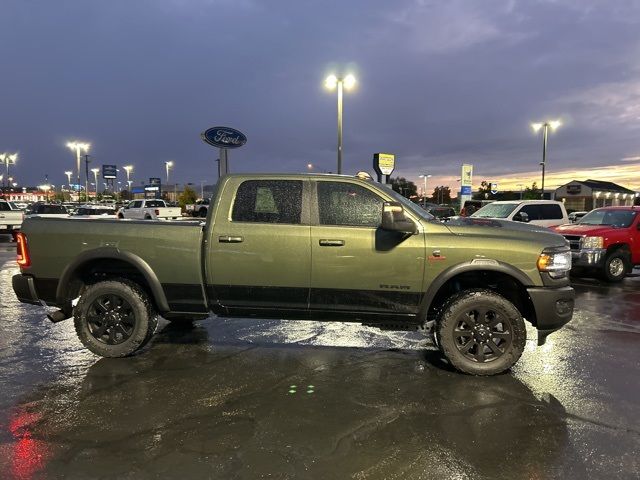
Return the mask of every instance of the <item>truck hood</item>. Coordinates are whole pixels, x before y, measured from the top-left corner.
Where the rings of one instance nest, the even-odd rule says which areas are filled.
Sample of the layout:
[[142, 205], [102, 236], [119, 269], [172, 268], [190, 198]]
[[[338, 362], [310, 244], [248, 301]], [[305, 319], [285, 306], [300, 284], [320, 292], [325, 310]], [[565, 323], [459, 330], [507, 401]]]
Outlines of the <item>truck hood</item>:
[[591, 225], [569, 224], [554, 227], [554, 230], [558, 233], [564, 235], [576, 235], [599, 236], [603, 236], [609, 233], [613, 230], [623, 230], [625, 229], [615, 228], [609, 225]]
[[445, 223], [445, 225], [453, 234], [460, 235], [470, 236], [474, 235], [486, 237], [494, 237], [502, 239], [524, 239], [538, 241], [546, 247], [563, 246], [567, 244], [566, 240], [559, 234], [545, 227], [518, 222], [483, 218], [465, 217], [456, 217]]

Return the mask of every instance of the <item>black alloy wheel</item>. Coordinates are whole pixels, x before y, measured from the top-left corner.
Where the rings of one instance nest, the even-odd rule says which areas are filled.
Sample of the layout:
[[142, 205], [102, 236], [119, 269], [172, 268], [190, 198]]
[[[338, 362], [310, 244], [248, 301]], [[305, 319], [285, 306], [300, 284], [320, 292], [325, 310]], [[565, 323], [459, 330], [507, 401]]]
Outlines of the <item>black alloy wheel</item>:
[[76, 332], [83, 345], [95, 354], [107, 357], [121, 357], [129, 355], [140, 349], [152, 338], [158, 323], [158, 318], [148, 296], [140, 286], [127, 279], [114, 279], [103, 281], [87, 286], [82, 293], [74, 311], [74, 321]]
[[463, 372], [475, 375], [491, 375], [503, 372], [515, 364], [522, 354], [526, 341], [526, 330], [522, 316], [516, 307], [509, 301], [494, 291], [481, 289], [474, 289], [461, 292], [453, 296], [443, 307], [436, 330], [437, 342], [443, 354], [455, 368]]
[[124, 298], [114, 294], [106, 294], [96, 298], [89, 306], [87, 314], [87, 322], [89, 331], [94, 338], [100, 342], [110, 345], [116, 345], [122, 343], [132, 336], [135, 326], [136, 320], [135, 315], [131, 306]]
[[500, 313], [487, 306], [482, 306], [475, 308], [471, 308], [459, 316], [454, 332], [455, 344], [459, 352], [469, 359], [479, 363], [492, 362], [503, 356], [511, 345], [513, 338], [513, 331], [510, 320]]

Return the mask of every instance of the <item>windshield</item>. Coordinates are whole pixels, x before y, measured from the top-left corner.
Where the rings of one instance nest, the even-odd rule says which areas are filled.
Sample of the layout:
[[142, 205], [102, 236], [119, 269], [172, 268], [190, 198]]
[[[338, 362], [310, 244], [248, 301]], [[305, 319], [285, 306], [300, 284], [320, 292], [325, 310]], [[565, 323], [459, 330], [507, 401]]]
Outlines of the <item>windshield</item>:
[[435, 217], [427, 212], [417, 205], [405, 197], [394, 191], [388, 188], [387, 193], [390, 195], [396, 200], [403, 204], [403, 207], [422, 218], [426, 220], [435, 220]]
[[578, 224], [585, 225], [607, 225], [624, 228], [629, 227], [637, 214], [637, 211], [623, 210], [594, 210], [581, 218]]
[[481, 208], [472, 214], [471, 217], [492, 218], [507, 218], [516, 208], [520, 204], [516, 203], [507, 203], [503, 204], [495, 203], [491, 203]]

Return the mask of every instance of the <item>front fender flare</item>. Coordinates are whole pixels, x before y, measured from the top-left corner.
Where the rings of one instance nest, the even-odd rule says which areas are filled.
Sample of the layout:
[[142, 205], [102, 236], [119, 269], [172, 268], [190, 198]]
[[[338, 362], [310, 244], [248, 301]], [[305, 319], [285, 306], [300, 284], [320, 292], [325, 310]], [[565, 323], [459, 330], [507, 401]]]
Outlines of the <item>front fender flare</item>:
[[440, 273], [428, 287], [422, 300], [419, 311], [419, 318], [426, 319], [430, 307], [437, 294], [446, 283], [453, 278], [463, 273], [475, 271], [488, 271], [502, 273], [508, 275], [518, 282], [524, 287], [531, 286], [531, 280], [524, 272], [509, 264], [491, 259], [477, 259], [451, 266]]

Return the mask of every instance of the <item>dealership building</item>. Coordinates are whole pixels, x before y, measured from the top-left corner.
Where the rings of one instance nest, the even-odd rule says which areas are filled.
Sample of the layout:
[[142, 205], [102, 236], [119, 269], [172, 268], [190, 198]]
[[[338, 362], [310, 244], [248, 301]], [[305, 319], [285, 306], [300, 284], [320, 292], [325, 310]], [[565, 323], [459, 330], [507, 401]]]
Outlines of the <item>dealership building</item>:
[[606, 206], [631, 206], [635, 204], [640, 204], [640, 194], [614, 183], [590, 179], [582, 181], [574, 180], [562, 186], [555, 190], [554, 199], [564, 202], [565, 206], [568, 211], [588, 211], [594, 208]]

